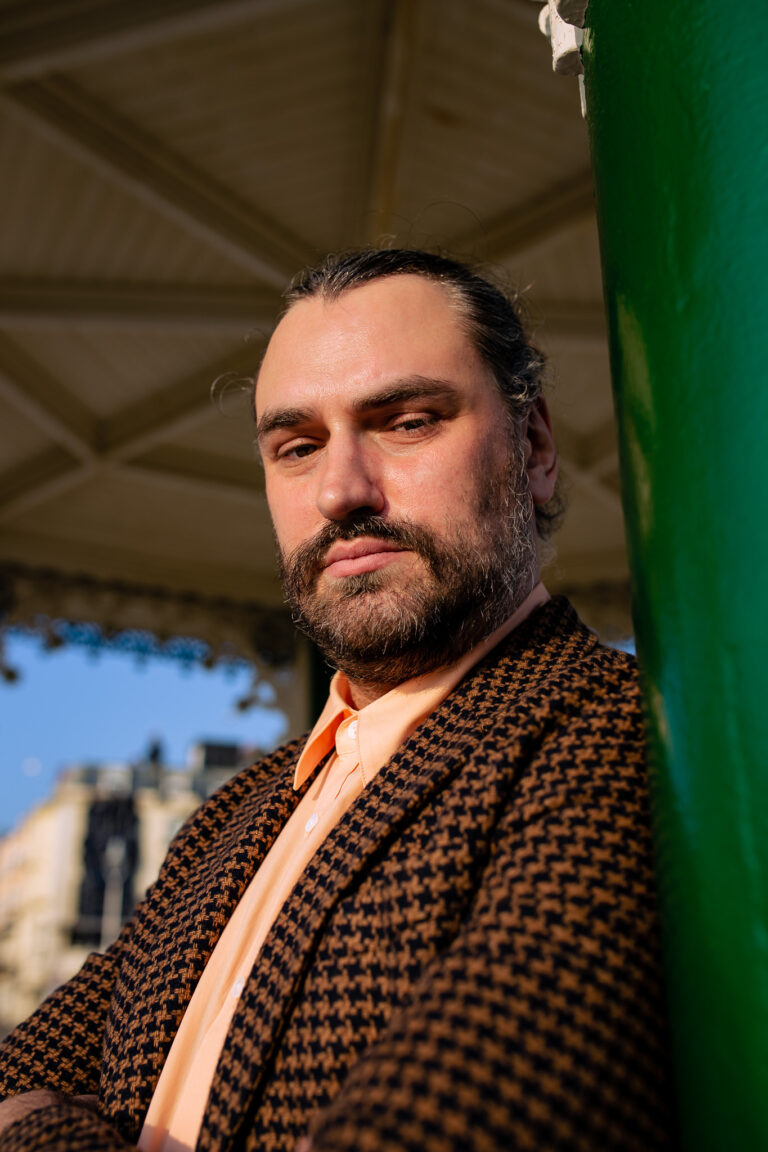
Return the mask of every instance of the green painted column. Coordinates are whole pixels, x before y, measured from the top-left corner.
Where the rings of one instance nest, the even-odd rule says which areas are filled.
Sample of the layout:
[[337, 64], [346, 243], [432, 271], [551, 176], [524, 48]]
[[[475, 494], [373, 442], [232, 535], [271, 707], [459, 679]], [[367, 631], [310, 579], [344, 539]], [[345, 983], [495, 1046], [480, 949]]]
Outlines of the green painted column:
[[634, 614], [655, 758], [653, 788], [667, 966], [684, 1148], [694, 1152], [768, 1149], [768, 1], [728, 6], [721, 0], [590, 0], [583, 53], [634, 595]]

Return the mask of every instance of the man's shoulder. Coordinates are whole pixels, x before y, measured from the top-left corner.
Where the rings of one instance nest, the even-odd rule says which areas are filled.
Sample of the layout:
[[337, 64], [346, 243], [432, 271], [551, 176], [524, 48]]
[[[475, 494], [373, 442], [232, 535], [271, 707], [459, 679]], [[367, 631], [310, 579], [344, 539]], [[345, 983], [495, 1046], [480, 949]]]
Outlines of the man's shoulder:
[[554, 596], [535, 611], [491, 652], [478, 668], [479, 674], [504, 680], [518, 691], [540, 691], [549, 694], [580, 682], [609, 692], [612, 687], [635, 691], [639, 682], [635, 657], [625, 651], [605, 645], [583, 622], [565, 596]]
[[590, 805], [599, 805], [600, 794], [609, 808], [619, 795], [623, 807], [645, 818], [646, 740], [643, 708], [636, 660], [631, 654], [605, 645], [581, 620], [565, 598], [554, 598], [523, 625], [526, 630], [503, 641], [474, 685], [468, 684], [464, 708], [473, 715], [473, 728], [484, 731], [487, 754], [502, 760], [507, 757], [517, 765], [520, 798], [559, 804], [572, 793], [590, 796]]

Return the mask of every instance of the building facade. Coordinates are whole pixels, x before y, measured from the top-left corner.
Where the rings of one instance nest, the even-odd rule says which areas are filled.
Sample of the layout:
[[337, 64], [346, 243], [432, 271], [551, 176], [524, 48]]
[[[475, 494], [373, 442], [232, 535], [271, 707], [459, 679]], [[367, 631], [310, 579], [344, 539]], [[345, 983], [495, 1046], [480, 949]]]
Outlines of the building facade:
[[0, 840], [0, 1036], [32, 1012], [48, 993], [76, 972], [90, 951], [107, 947], [157, 874], [171, 839], [196, 807], [234, 772], [261, 754], [232, 744], [194, 744], [186, 769], [164, 765], [159, 747], [151, 748], [146, 758], [138, 763], [73, 764], [62, 771], [52, 795]]

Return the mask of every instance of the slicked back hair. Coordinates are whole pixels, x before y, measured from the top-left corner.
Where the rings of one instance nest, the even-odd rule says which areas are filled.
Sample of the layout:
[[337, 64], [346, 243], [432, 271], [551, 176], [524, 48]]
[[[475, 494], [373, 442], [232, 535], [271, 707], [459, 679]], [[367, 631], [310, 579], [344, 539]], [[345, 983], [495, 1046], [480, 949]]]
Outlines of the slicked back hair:
[[[451, 300], [477, 353], [492, 373], [515, 426], [526, 416], [542, 389], [544, 356], [528, 342], [518, 311], [505, 293], [470, 266], [443, 256], [415, 249], [360, 249], [327, 256], [320, 265], [304, 269], [295, 276], [284, 295], [287, 310], [303, 299], [320, 296], [332, 301], [348, 291], [379, 279], [400, 275], [418, 275], [441, 285]], [[548, 538], [562, 514], [562, 499], [557, 491], [551, 502], [535, 507], [536, 526], [540, 538]]]

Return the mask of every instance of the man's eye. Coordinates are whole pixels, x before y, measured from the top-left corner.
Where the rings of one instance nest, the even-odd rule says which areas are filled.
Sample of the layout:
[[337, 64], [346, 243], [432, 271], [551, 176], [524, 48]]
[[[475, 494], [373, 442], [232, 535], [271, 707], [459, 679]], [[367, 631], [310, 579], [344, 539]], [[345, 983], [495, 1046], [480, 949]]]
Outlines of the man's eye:
[[393, 430], [407, 432], [418, 431], [437, 423], [438, 417], [433, 414], [422, 413], [398, 418], [392, 425]]
[[277, 455], [278, 460], [289, 462], [302, 459], [312, 454], [316, 449], [316, 445], [310, 442], [302, 442], [298, 443], [289, 443], [283, 446], [278, 450]]

